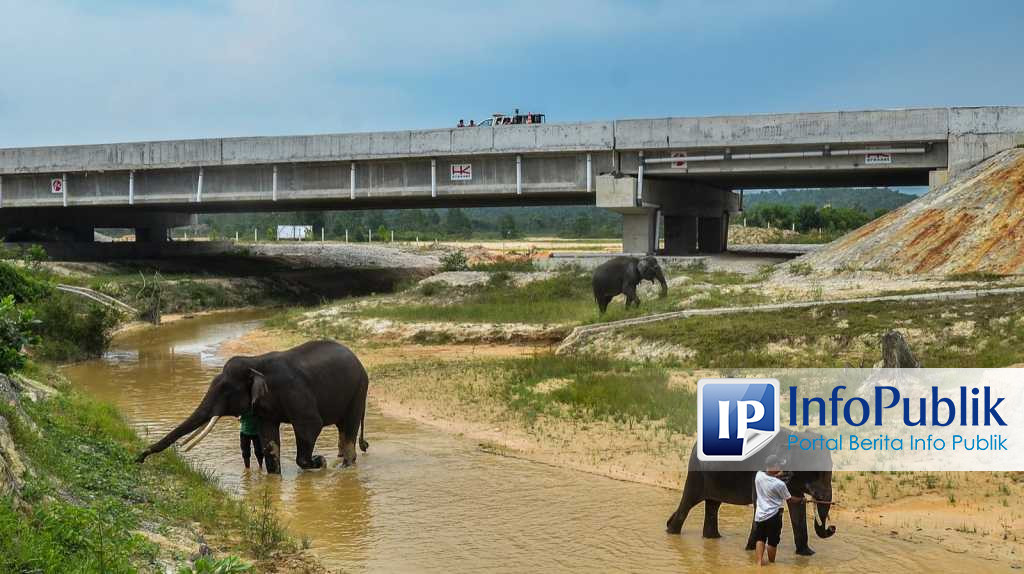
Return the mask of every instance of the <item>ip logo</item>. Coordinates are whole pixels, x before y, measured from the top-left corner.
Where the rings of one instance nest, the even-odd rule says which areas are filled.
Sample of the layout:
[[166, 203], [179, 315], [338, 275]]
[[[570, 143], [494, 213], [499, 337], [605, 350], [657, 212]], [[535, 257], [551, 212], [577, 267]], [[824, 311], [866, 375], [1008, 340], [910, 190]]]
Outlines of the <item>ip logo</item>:
[[774, 379], [701, 379], [698, 386], [698, 459], [704, 461], [744, 461], [767, 445], [780, 431], [779, 416], [779, 382]]

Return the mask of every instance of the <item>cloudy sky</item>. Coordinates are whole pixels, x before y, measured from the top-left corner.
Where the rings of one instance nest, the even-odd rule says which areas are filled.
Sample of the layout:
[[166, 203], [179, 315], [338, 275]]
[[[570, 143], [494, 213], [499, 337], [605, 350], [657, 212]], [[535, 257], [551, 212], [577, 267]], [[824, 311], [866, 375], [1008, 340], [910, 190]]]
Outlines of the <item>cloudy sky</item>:
[[0, 147], [219, 136], [292, 134], [440, 127], [517, 108], [545, 112], [551, 122], [659, 116], [957, 105], [1024, 104], [1024, 3], [1017, 1], [787, 1], [696, 0], [616, 2], [597, 0], [498, 2], [363, 2], [238, 0], [230, 3], [178, 0], [161, 2], [0, 0]]

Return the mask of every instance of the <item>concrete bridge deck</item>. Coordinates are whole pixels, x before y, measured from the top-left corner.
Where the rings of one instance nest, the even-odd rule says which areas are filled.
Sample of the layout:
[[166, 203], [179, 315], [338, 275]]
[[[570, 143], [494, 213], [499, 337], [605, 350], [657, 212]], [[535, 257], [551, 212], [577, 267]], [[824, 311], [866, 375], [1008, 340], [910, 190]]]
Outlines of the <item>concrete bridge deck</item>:
[[[708, 117], [686, 117], [368, 133], [232, 138], [0, 149], [0, 226], [35, 225], [154, 228], [183, 223], [182, 217], [198, 212], [561, 204], [598, 204], [634, 216], [720, 217], [740, 207], [731, 191], [746, 188], [827, 186], [918, 185], [937, 183], [995, 153], [1024, 142], [1024, 107], [981, 107], [880, 110]], [[628, 248], [650, 250], [649, 221]]]

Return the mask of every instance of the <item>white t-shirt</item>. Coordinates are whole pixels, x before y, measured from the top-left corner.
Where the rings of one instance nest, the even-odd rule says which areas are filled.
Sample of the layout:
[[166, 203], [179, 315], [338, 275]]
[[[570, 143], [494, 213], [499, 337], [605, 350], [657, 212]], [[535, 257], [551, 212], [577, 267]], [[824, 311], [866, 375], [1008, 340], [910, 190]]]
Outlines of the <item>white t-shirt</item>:
[[763, 471], [758, 471], [755, 476], [756, 508], [754, 520], [758, 522], [764, 521], [774, 516], [784, 505], [786, 501], [791, 495], [785, 483], [781, 480], [770, 475]]

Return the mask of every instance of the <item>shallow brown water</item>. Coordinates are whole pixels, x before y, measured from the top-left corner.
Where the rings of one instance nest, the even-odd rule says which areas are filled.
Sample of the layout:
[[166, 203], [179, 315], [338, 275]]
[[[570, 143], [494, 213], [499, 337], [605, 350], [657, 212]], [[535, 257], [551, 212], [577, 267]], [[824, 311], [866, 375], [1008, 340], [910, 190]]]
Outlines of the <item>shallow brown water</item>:
[[[267, 488], [293, 531], [311, 537], [314, 552], [330, 567], [359, 572], [551, 572], [555, 571], [718, 572], [752, 569], [750, 553], [743, 551], [750, 509], [722, 506], [722, 540], [704, 540], [698, 535], [703, 511], [695, 508], [680, 537], [664, 534], [664, 522], [677, 503], [679, 493], [484, 453], [474, 443], [418, 424], [379, 416], [371, 407], [365, 424], [371, 447], [354, 468], [299, 472], [293, 462], [294, 450], [288, 425], [281, 428], [285, 445], [282, 477], [244, 472], [238, 448], [237, 422], [225, 419], [188, 457], [214, 471], [226, 488], [250, 498]], [[76, 386], [117, 404], [142, 433], [157, 439], [191, 412], [225, 359], [217, 354], [219, 344], [259, 326], [260, 311], [206, 316], [122, 335], [103, 359], [71, 366], [66, 372]], [[840, 532], [832, 539], [811, 541], [818, 554], [810, 558], [794, 556], [788, 524], [773, 572], [984, 571], [996, 568], [996, 564], [946, 552], [937, 545], [912, 544], [843, 522], [841, 511], [837, 517]], [[337, 431], [326, 428], [317, 445], [318, 452], [335, 461]]]

